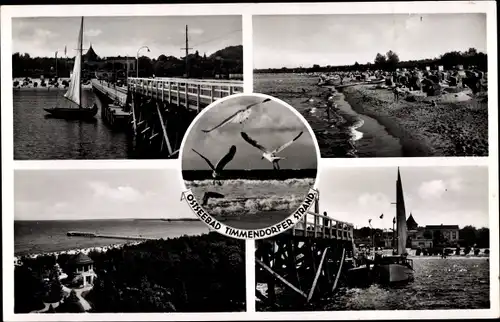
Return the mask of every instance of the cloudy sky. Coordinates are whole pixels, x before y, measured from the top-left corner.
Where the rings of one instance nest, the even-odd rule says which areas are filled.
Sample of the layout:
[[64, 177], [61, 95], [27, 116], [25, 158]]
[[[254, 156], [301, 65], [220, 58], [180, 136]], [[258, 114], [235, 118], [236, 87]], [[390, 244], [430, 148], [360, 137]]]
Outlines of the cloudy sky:
[[342, 65], [373, 62], [377, 52], [384, 53], [390, 50], [395, 51], [402, 60], [434, 58], [448, 51], [458, 50], [463, 51], [471, 47], [486, 52], [486, 14], [454, 14], [396, 15], [381, 14], [377, 15], [319, 15], [297, 16], [253, 16], [254, 68], [310, 67], [314, 64], [324, 65]]
[[[412, 212], [414, 218], [420, 226], [431, 225], [472, 225], [476, 227], [488, 227], [488, 174], [487, 167], [459, 167], [444, 166], [440, 167], [400, 167], [404, 194], [407, 216]], [[392, 220], [396, 212], [396, 207], [390, 203], [396, 201], [396, 189], [397, 167], [351, 168], [339, 168], [325, 167], [320, 170], [318, 182], [320, 194], [320, 210], [328, 212], [329, 216], [355, 224], [359, 227], [368, 226], [368, 220], [372, 218], [372, 227], [377, 228], [392, 228]], [[384, 219], [379, 219], [380, 214], [384, 214]]]
[[[155, 59], [162, 54], [178, 57], [186, 53], [180, 48], [185, 47], [185, 25], [189, 25], [189, 47], [199, 51], [201, 55], [205, 53], [209, 55], [218, 50], [229, 46], [242, 45], [242, 29], [241, 16], [179, 16], [145, 17], [86, 17], [84, 21], [84, 48], [88, 48], [90, 43], [97, 54], [102, 57], [107, 56], [136, 56], [138, 48], [144, 45], [148, 46], [151, 52], [142, 49], [141, 53]], [[53, 57], [57, 50], [62, 57], [66, 45], [68, 50], [68, 56], [74, 56], [81, 17], [38, 17], [36, 18], [12, 18], [13, 45], [13, 52], [28, 53], [32, 56], [48, 56]]]
[[266, 148], [274, 150], [297, 136], [303, 130], [302, 137], [277, 155], [287, 159], [280, 161], [280, 168], [285, 169], [315, 169], [317, 161], [315, 146], [312, 138], [306, 127], [294, 112], [274, 100], [251, 107], [251, 113], [247, 121], [242, 124], [236, 123], [230, 123], [209, 133], [203, 133], [201, 129], [211, 129], [229, 116], [252, 103], [262, 101], [262, 97], [243, 96], [224, 101], [209, 109], [193, 126], [187, 137], [182, 156], [183, 170], [211, 170], [205, 161], [191, 150], [193, 149], [208, 158], [214, 166], [229, 150], [232, 145], [236, 145], [237, 151], [235, 156], [225, 169], [273, 169], [272, 164], [266, 160], [261, 160], [262, 152], [245, 141], [240, 134], [242, 130]]
[[91, 219], [156, 218], [196, 218], [185, 202], [180, 202], [181, 189], [181, 178], [178, 170], [16, 170], [15, 175], [15, 210], [15, 220], [56, 220]]

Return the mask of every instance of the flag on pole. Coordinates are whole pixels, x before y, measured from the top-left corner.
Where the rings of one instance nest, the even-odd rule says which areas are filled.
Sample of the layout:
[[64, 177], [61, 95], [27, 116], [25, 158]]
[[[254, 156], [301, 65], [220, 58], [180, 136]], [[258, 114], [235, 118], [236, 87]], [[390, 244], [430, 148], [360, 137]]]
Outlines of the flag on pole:
[[67, 46], [65, 46], [64, 53], [66, 57], [67, 54]]
[[368, 220], [369, 224], [371, 223], [372, 219], [370, 219]]
[[396, 217], [393, 218], [393, 222], [395, 225], [396, 221]]
[[383, 218], [383, 214], [381, 214], [379, 218], [382, 219]]
[[55, 58], [57, 58], [58, 51], [56, 51], [55, 54]]

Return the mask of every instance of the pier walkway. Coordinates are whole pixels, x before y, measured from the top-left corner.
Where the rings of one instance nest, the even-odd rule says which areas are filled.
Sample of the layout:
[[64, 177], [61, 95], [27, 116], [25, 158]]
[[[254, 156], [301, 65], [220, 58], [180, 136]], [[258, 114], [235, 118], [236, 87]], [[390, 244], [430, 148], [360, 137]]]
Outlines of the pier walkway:
[[218, 80], [175, 78], [140, 78], [128, 77], [126, 86], [119, 86], [100, 80], [92, 79], [92, 89], [101, 99], [102, 104], [101, 115], [102, 119], [112, 127], [117, 128], [125, 124], [125, 129], [134, 135], [136, 148], [148, 158], [177, 158], [183, 136], [189, 126], [199, 112], [205, 107], [219, 99], [234, 94], [243, 93], [243, 81], [229, 80]]
[[96, 90], [107, 96], [113, 101], [117, 101], [124, 105], [126, 104], [127, 94], [131, 92], [140, 94], [179, 106], [190, 108], [199, 112], [200, 110], [218, 99], [234, 94], [243, 93], [243, 82], [235, 80], [217, 80], [195, 79], [171, 78], [137, 78], [129, 77], [127, 86], [120, 87], [102, 80], [92, 79], [92, 87]]

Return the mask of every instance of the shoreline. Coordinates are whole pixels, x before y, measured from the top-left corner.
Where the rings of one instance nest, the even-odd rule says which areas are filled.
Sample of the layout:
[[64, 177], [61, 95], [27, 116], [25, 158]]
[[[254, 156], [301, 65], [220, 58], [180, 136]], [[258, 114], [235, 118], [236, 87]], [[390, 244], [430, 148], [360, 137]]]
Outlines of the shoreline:
[[[23, 257], [33, 259], [42, 256], [58, 256], [62, 254], [67, 254], [71, 255], [81, 253], [87, 254], [93, 251], [104, 253], [112, 249], [120, 249], [126, 246], [133, 246], [141, 244], [149, 241], [160, 240], [167, 240], [179, 238], [184, 237], [197, 237], [208, 234], [207, 232], [194, 235], [183, 235], [174, 237], [160, 238], [153, 238], [142, 240], [123, 240], [123, 242], [116, 242], [101, 246], [95, 246], [80, 248], [69, 248], [64, 250], [54, 251], [40, 252], [36, 252], [24, 254], [14, 254], [14, 262], [16, 263], [20, 261]], [[192, 221], [199, 221], [199, 219], [196, 219]]]
[[14, 259], [15, 263], [16, 263], [25, 257], [33, 259], [38, 257], [45, 256], [53, 256], [57, 257], [62, 254], [75, 255], [73, 254], [83, 253], [87, 255], [89, 252], [96, 251], [101, 253], [105, 253], [109, 250], [114, 249], [119, 249], [125, 246], [130, 246], [137, 245], [146, 241], [132, 241], [134, 242], [114, 243], [104, 246], [98, 246], [82, 248], [73, 248], [65, 250], [57, 251], [53, 251], [37, 253], [31, 253], [22, 255], [18, 255], [14, 254]]
[[345, 99], [355, 112], [359, 114], [365, 115], [375, 120], [385, 128], [390, 135], [398, 139], [399, 139], [403, 152], [403, 156], [412, 157], [424, 157], [433, 155], [430, 145], [426, 141], [426, 136], [420, 137], [418, 133], [409, 134], [411, 133], [403, 128], [397, 119], [375, 110], [370, 106], [363, 102], [363, 95], [357, 89], [358, 85], [352, 85], [354, 86], [345, 87], [339, 90], [344, 94]]
[[[431, 106], [425, 99], [421, 102], [409, 102], [401, 98], [395, 103], [392, 92], [382, 89], [375, 89], [361, 85], [355, 85], [341, 89], [345, 98], [355, 112], [365, 115], [374, 119], [384, 126], [391, 135], [399, 139], [403, 149], [403, 156], [410, 157], [445, 156], [488, 156], [488, 130], [484, 126], [487, 122], [487, 104], [484, 108], [479, 101], [475, 98], [465, 102], [446, 102], [434, 97], [437, 106]], [[474, 109], [473, 105], [479, 106]]]

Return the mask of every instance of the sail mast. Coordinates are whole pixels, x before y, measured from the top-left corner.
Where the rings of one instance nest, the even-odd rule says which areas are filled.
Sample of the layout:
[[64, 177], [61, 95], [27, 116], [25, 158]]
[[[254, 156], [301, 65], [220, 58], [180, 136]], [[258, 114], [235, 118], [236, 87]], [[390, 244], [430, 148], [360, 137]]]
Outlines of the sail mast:
[[[80, 63], [83, 55], [83, 34], [84, 22], [84, 18], [82, 15], [81, 23], [80, 34], [79, 39], [80, 41], [78, 45], [79, 47], [78, 53], [80, 56]], [[80, 77], [80, 81], [78, 83], [80, 87], [79, 90], [79, 102], [80, 108], [82, 107], [81, 92], [82, 92], [81, 85], [81, 74], [82, 70], [81, 63], [80, 64], [80, 69], [78, 77]]]
[[396, 216], [397, 224], [397, 234], [398, 238], [397, 241], [398, 245], [397, 246], [397, 250], [399, 255], [406, 253], [407, 230], [406, 223], [406, 214], [404, 200], [403, 190], [399, 167], [398, 168], [398, 176], [396, 184], [396, 204], [397, 212]]

